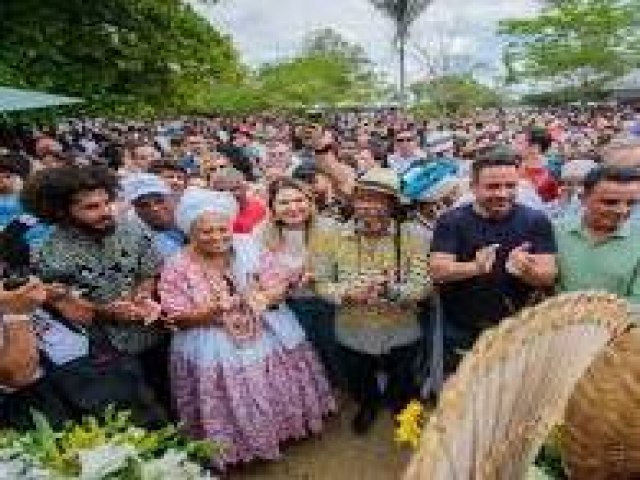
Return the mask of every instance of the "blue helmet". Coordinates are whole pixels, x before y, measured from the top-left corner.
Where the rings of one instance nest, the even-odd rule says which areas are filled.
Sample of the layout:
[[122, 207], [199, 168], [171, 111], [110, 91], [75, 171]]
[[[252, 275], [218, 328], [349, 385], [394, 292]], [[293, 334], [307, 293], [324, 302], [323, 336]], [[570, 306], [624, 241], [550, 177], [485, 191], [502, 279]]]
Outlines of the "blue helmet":
[[412, 164], [404, 173], [401, 178], [401, 192], [404, 197], [413, 201], [423, 201], [427, 199], [433, 191], [439, 190], [443, 183], [447, 183], [453, 181], [457, 181], [459, 173], [459, 168], [453, 161], [444, 159], [439, 159], [435, 160], [421, 160]]

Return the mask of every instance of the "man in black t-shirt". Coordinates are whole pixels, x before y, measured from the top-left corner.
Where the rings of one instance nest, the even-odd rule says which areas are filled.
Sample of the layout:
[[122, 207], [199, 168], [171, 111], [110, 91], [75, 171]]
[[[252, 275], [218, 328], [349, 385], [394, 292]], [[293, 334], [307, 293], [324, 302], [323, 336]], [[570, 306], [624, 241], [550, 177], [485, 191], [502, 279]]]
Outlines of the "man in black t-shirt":
[[540, 212], [515, 203], [518, 180], [518, 168], [514, 159], [486, 157], [473, 164], [471, 185], [476, 201], [448, 212], [438, 220], [432, 242], [431, 275], [435, 284], [439, 285], [444, 313], [445, 359], [450, 369], [456, 366], [460, 351], [469, 349], [484, 329], [495, 325], [503, 318], [519, 310], [553, 285], [557, 272], [555, 255], [556, 246], [550, 221]]

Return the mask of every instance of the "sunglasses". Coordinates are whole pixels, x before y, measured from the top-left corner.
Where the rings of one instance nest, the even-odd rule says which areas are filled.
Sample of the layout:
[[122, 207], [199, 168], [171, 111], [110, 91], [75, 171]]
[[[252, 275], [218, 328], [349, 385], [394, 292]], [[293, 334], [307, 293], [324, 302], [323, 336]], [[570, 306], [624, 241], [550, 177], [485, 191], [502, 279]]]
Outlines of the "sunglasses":
[[397, 144], [398, 143], [406, 143], [414, 141], [414, 138], [412, 137], [400, 137], [396, 139]]

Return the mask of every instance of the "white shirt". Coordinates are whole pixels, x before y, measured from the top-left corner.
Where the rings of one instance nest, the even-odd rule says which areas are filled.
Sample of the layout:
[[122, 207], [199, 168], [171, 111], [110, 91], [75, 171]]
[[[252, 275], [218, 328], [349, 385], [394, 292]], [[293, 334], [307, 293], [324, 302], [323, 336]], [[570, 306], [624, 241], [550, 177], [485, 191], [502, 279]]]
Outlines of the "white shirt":
[[63, 365], [88, 355], [89, 353], [89, 340], [87, 336], [73, 331], [64, 325], [47, 312], [39, 310], [32, 315], [38, 341], [38, 346], [55, 365]]

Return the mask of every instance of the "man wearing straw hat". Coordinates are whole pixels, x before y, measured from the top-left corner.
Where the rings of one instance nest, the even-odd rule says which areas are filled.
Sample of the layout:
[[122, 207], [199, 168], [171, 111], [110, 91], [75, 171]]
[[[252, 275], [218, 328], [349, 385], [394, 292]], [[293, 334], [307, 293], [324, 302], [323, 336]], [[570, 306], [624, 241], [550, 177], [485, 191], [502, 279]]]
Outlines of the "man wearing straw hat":
[[377, 167], [370, 170], [356, 182], [353, 201], [354, 220], [346, 224], [335, 223], [318, 231], [312, 240], [311, 250], [315, 265], [315, 284], [319, 294], [337, 304], [336, 325], [336, 337], [342, 348], [345, 370], [350, 392], [360, 406], [352, 426], [357, 435], [366, 433], [372, 425], [378, 411], [385, 402], [392, 408], [402, 407], [417, 394], [414, 367], [421, 335], [418, 304], [428, 293], [427, 261], [421, 239], [402, 230], [399, 217], [399, 179], [393, 170]]

